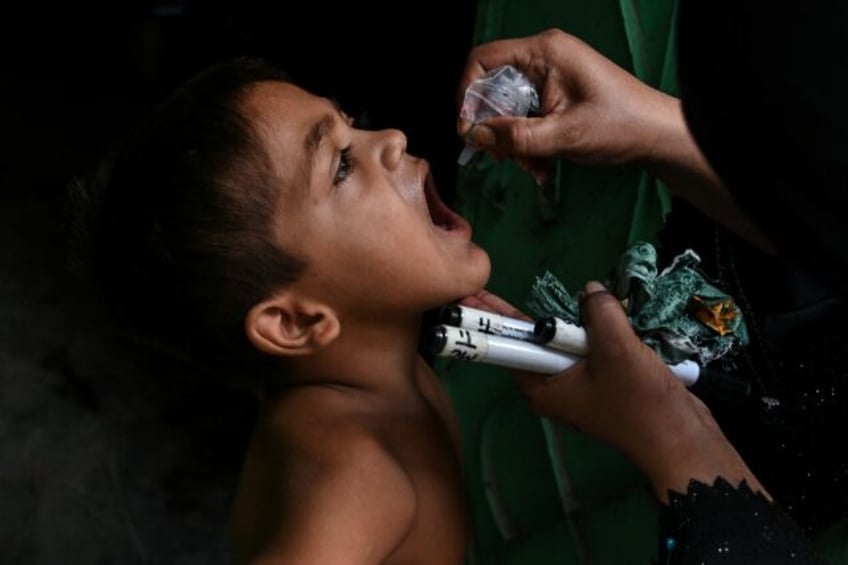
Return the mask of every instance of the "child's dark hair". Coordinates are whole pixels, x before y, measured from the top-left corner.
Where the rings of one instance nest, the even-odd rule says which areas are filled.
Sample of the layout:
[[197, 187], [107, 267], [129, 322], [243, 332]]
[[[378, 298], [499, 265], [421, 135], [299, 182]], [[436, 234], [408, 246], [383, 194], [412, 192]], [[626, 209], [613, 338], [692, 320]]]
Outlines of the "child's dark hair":
[[262, 60], [241, 58], [222, 62], [197, 75], [174, 92], [103, 164], [93, 178], [74, 183], [72, 195], [85, 272], [110, 312], [145, 342], [157, 344], [199, 367], [215, 368], [242, 380], [267, 368], [268, 361], [250, 345], [244, 332], [244, 319], [249, 308], [303, 273], [304, 262], [283, 250], [274, 239], [272, 227], [279, 191], [268, 155], [241, 104], [247, 88], [260, 81], [288, 81], [286, 74]]

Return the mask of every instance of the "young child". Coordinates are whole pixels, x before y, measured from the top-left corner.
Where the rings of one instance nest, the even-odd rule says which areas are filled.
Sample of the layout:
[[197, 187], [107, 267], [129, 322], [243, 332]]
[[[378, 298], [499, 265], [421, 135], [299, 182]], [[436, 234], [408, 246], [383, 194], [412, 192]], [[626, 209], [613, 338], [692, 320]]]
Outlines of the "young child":
[[237, 490], [233, 511], [234, 539], [243, 563], [358, 564], [462, 563], [466, 552], [466, 522], [456, 422], [449, 399], [417, 349], [424, 312], [482, 290], [491, 270], [487, 254], [472, 242], [469, 224], [441, 202], [426, 161], [406, 154], [406, 138], [399, 130], [362, 131], [328, 99], [315, 96], [287, 81], [285, 75], [259, 60], [238, 59], [216, 65], [186, 83], [122, 146], [95, 183], [100, 189], [83, 194], [90, 213], [91, 271], [109, 305], [140, 334], [255, 387], [263, 402]]

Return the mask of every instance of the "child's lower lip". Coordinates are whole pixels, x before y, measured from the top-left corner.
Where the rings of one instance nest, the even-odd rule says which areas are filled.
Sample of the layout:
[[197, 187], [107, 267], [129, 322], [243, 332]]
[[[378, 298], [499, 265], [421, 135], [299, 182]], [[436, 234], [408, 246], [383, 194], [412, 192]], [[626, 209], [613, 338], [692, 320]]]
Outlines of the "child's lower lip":
[[453, 237], [470, 238], [471, 232], [470, 226], [464, 219], [456, 218], [453, 223], [447, 226], [445, 225], [436, 225], [437, 229], [438, 229], [445, 234]]
[[[441, 200], [435, 182], [429, 170], [427, 170], [423, 181], [425, 193], [428, 193], [427, 198], [428, 213], [430, 216], [430, 220], [439, 231], [449, 236], [470, 239], [471, 233], [471, 229], [470, 225], [464, 218], [448, 207]], [[440, 222], [434, 221], [434, 216], [440, 216]], [[430, 203], [430, 198], [436, 201]], [[434, 207], [438, 209], [434, 211]]]

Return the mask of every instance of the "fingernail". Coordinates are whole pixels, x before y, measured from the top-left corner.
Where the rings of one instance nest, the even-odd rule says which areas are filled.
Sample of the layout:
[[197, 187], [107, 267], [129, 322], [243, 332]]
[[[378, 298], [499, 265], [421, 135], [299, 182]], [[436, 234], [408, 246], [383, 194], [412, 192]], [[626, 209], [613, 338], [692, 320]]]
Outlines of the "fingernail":
[[495, 140], [494, 131], [487, 126], [477, 124], [471, 128], [465, 137], [466, 143], [478, 148], [493, 148], [495, 144]]
[[596, 281], [589, 281], [586, 285], [586, 293], [600, 292], [608, 290], [604, 285]]

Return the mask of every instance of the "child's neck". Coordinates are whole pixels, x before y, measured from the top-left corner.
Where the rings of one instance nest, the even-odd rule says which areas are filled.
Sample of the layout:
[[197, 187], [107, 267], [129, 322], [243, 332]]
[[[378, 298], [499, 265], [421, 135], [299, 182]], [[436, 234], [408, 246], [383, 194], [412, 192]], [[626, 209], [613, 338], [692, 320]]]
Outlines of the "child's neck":
[[284, 380], [298, 384], [315, 384], [343, 386], [367, 390], [383, 394], [417, 394], [416, 374], [420, 360], [418, 353], [422, 319], [419, 315], [411, 319], [389, 323], [376, 323], [372, 321], [343, 320], [340, 336], [332, 343], [315, 354], [293, 359]]

